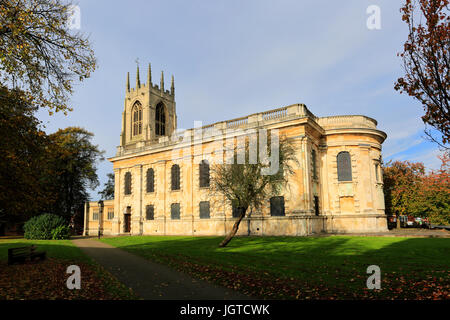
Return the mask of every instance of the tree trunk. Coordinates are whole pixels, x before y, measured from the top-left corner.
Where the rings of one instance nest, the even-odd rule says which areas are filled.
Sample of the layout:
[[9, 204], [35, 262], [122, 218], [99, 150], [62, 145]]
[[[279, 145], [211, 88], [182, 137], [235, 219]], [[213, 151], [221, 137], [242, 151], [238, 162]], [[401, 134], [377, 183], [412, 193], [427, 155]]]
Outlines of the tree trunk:
[[248, 216], [247, 227], [247, 235], [249, 236], [251, 235], [251, 231], [250, 227], [251, 221], [250, 219], [252, 214], [252, 210], [251, 210]]
[[219, 245], [219, 247], [225, 247], [230, 242], [237, 232], [239, 227], [240, 223], [244, 217], [246, 212], [246, 209], [240, 216], [233, 226], [232, 230], [230, 232], [225, 238]]

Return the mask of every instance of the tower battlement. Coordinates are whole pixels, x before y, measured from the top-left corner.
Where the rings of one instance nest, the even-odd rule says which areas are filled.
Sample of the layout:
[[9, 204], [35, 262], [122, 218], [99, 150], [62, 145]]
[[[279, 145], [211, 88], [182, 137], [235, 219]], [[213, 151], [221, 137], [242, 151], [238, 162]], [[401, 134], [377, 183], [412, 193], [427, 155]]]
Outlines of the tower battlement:
[[130, 87], [130, 76], [129, 72], [127, 73], [126, 92], [126, 96], [130, 98], [130, 97], [138, 95], [145, 92], [152, 91], [152, 93], [162, 96], [167, 99], [174, 100], [175, 96], [174, 76], [172, 74], [171, 85], [170, 90], [165, 90], [164, 87], [165, 86], [164, 79], [164, 74], [162, 70], [161, 75], [160, 84], [152, 84], [152, 77], [151, 66], [149, 63], [147, 77], [147, 82], [141, 84], [140, 77], [139, 66], [137, 66], [136, 77], [136, 83], [135, 87]]

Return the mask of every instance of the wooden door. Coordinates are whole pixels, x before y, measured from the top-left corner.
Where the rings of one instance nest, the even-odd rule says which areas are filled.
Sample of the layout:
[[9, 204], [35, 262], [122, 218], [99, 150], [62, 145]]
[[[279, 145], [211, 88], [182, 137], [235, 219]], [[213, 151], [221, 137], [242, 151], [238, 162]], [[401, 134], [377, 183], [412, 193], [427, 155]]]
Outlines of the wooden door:
[[124, 231], [125, 233], [129, 233], [131, 230], [131, 214], [125, 214], [124, 217]]

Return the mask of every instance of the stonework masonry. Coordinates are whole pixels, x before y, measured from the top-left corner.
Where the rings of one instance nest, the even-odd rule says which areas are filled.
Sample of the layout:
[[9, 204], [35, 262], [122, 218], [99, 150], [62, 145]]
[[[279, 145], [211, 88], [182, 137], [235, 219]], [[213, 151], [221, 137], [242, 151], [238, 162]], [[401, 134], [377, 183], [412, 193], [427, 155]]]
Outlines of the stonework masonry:
[[[223, 144], [230, 130], [237, 140], [240, 135], [259, 129], [278, 130], [280, 134], [291, 138], [294, 142], [298, 164], [294, 164], [294, 174], [290, 176], [288, 186], [278, 195], [284, 198], [284, 215], [278, 216], [271, 214], [270, 198], [262, 209], [242, 221], [237, 235], [270, 235], [303, 236], [321, 233], [349, 233], [382, 232], [387, 230], [387, 223], [385, 214], [381, 162], [381, 146], [386, 137], [385, 133], [377, 129], [377, 121], [366, 116], [356, 115], [317, 117], [302, 104], [296, 104], [184, 131], [176, 139], [172, 137], [177, 128], [174, 81], [172, 76], [171, 91], [164, 90], [163, 75], [160, 86], [152, 85], [150, 65], [146, 84], [141, 85], [137, 75], [136, 88], [131, 89], [128, 76], [122, 120], [122, 131], [116, 155], [109, 159], [113, 164], [115, 179], [115, 199], [106, 201], [102, 209], [97, 202], [86, 203], [84, 234], [97, 235], [99, 231], [106, 235], [225, 235], [230, 231], [236, 219], [232, 215], [232, 207], [223, 197], [212, 193], [208, 187], [200, 187], [199, 164], [217, 143]], [[171, 167], [177, 163], [180, 169], [179, 190], [172, 190]], [[209, 217], [200, 219], [200, 202], [209, 202]], [[174, 219], [171, 214], [172, 204], [179, 204], [179, 219]], [[147, 184], [149, 169], [153, 170], [153, 190], [149, 190]], [[131, 193], [126, 193], [126, 183], [130, 183]], [[132, 178], [127, 181], [126, 174]]]

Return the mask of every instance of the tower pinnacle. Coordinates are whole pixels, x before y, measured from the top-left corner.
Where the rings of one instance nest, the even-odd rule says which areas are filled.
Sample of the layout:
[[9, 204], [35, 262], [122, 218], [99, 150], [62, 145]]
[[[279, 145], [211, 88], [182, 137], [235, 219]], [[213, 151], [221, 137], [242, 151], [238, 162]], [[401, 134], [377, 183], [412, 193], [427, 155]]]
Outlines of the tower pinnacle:
[[140, 88], [141, 84], [140, 83], [139, 66], [137, 66], [136, 82], [136, 89]]
[[149, 62], [148, 69], [147, 82], [147, 86], [151, 87], [152, 83], [151, 74], [151, 65]]

